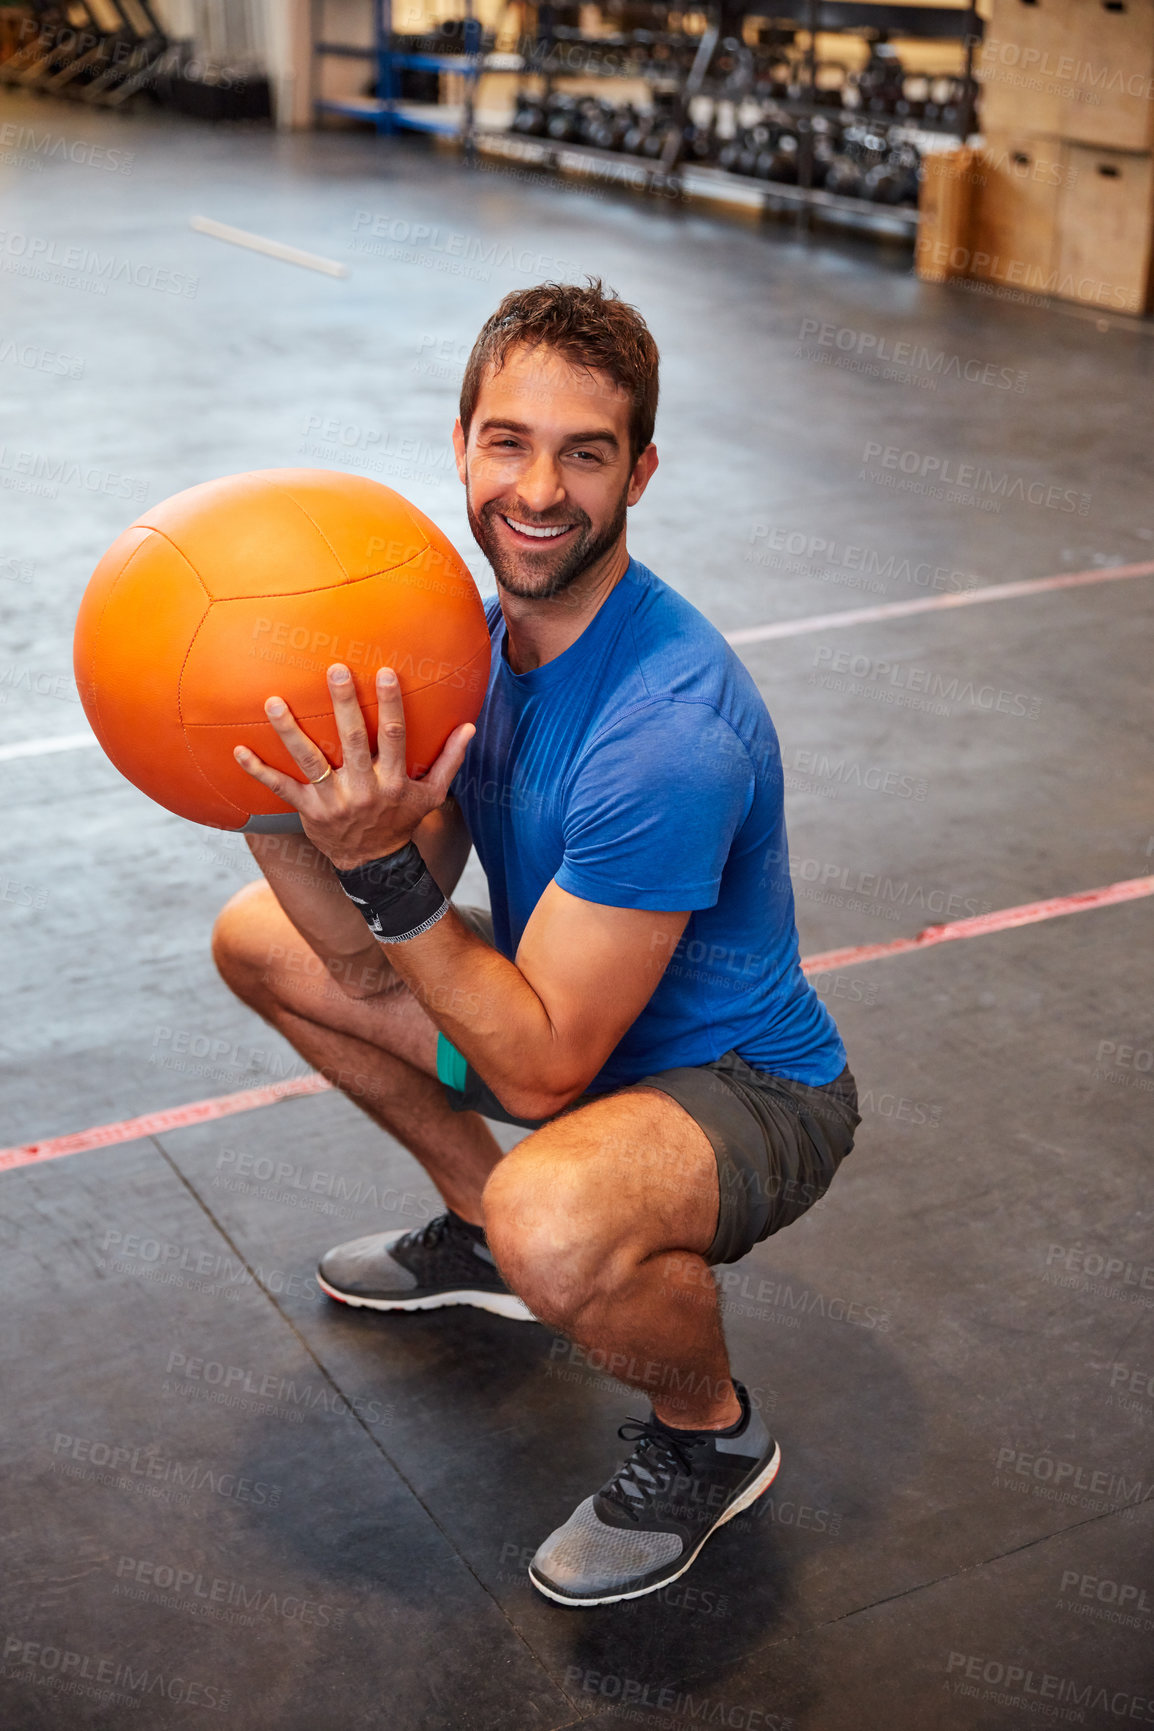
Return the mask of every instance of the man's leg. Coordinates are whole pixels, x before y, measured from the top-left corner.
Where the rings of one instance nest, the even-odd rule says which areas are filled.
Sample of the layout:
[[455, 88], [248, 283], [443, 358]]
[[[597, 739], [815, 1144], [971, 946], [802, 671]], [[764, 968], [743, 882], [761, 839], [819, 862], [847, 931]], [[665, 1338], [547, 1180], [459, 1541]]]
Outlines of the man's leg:
[[481, 1194], [486, 1180], [503, 1153], [484, 1119], [474, 1112], [453, 1112], [436, 1077], [436, 1025], [381, 955], [377, 979], [366, 970], [377, 965], [378, 945], [368, 952], [372, 961], [357, 963], [356, 988], [372, 995], [355, 997], [342, 988], [285, 915], [268, 885], [260, 880], [239, 891], [224, 908], [214, 928], [213, 950], [218, 968], [229, 987], [280, 1032], [308, 1062], [330, 1079], [420, 1162], [451, 1209], [471, 1224], [482, 1224]]
[[484, 1194], [488, 1236], [507, 1280], [539, 1317], [601, 1355], [611, 1373], [651, 1395], [655, 1413], [621, 1430], [636, 1445], [629, 1459], [540, 1544], [528, 1571], [535, 1586], [554, 1601], [571, 1606], [603, 1605], [653, 1592], [681, 1576], [713, 1532], [764, 1494], [778, 1472], [780, 1453], [743, 1386], [731, 1380], [715, 1289], [706, 1258], [718, 1226], [720, 1184], [713, 1144], [688, 1110], [657, 1088], [638, 1087], [566, 1113], [529, 1136], [495, 1169]]
[[741, 1411], [730, 1374], [716, 1289], [705, 1256], [716, 1231], [719, 1197], [716, 1157], [709, 1139], [683, 1107], [657, 1089], [635, 1088], [566, 1113], [528, 1136], [496, 1167], [483, 1195], [489, 1243], [508, 1282], [537, 1316], [587, 1348], [602, 1352], [613, 1375], [649, 1394], [657, 1417], [672, 1427], [719, 1430], [736, 1422]]

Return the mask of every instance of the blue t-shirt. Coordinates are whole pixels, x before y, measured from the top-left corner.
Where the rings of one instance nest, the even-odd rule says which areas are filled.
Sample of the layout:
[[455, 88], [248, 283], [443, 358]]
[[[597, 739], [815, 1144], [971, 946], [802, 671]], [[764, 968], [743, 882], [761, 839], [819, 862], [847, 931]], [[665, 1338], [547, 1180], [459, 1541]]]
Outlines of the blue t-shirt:
[[497, 949], [512, 960], [532, 911], [551, 880], [584, 901], [624, 908], [692, 912], [653, 996], [588, 1087], [598, 1093], [668, 1068], [702, 1065], [733, 1049], [755, 1068], [816, 1086], [834, 1079], [847, 1062], [834, 1020], [801, 971], [784, 823], [783, 774], [776, 732], [754, 681], [722, 636], [691, 604], [634, 559], [579, 638], [554, 660], [518, 675], [506, 659], [506, 628], [498, 600], [486, 607], [492, 643], [490, 682], [475, 734], [452, 786], [488, 881]]

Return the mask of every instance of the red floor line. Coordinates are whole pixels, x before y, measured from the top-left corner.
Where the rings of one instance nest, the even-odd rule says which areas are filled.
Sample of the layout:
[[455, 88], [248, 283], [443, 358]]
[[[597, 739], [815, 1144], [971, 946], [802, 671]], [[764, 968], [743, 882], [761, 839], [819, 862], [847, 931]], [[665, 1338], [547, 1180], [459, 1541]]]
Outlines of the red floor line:
[[734, 646], [798, 636], [815, 631], [912, 615], [934, 610], [963, 607], [1061, 589], [1154, 575], [1154, 561], [1024, 580], [897, 602], [846, 610], [736, 630], [726, 634], [727, 641]]
[[898, 939], [885, 943], [847, 947], [803, 959], [802, 966], [805, 973], [823, 972], [932, 946], [944, 942], [980, 936], [1094, 908], [1120, 903], [1154, 894], [1154, 875], [1125, 881], [1097, 889], [995, 911], [988, 914], [926, 928], [914, 937]]
[[[12, 1169], [102, 1147], [111, 1146], [270, 1105], [281, 1099], [325, 1091], [332, 1085], [317, 1073], [299, 1078], [188, 1104], [50, 1139], [0, 1150], [0, 1170]], [[830, 951], [803, 959], [802, 968], [808, 974], [828, 971], [959, 939], [966, 939], [1095, 908], [1154, 895], [1154, 875], [1070, 895], [999, 910], [992, 913], [927, 928], [915, 937]]]
[[0, 1151], [0, 1170], [31, 1164], [101, 1147], [122, 1143], [266, 1106], [284, 1098], [314, 1094], [329, 1089], [331, 1085], [322, 1075], [311, 1073], [302, 1077], [158, 1111], [135, 1118]]

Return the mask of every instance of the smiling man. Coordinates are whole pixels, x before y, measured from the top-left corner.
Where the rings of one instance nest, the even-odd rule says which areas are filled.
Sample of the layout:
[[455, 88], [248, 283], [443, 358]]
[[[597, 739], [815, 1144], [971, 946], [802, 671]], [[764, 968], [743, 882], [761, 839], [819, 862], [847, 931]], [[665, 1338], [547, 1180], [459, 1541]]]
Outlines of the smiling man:
[[[711, 1267], [736, 1261], [824, 1194], [859, 1124], [853, 1083], [835, 1024], [801, 973], [783, 816], [783, 775], [775, 731], [754, 682], [714, 627], [626, 550], [626, 520], [656, 471], [657, 347], [638, 312], [593, 283], [545, 285], [508, 295], [482, 330], [466, 368], [454, 441], [472, 529], [496, 576], [490, 681], [476, 729], [458, 727], [423, 780], [406, 777], [403, 704], [390, 669], [378, 674], [379, 734], [374, 756], [347, 667], [328, 670], [343, 759], [334, 769], [274, 696], [267, 712], [308, 782], [280, 775], [240, 747], [239, 762], [299, 811], [306, 837], [287, 866], [277, 837], [249, 838], [267, 879], [235, 896], [218, 920], [214, 949], [224, 978], [313, 1064], [348, 1080], [351, 1097], [415, 1156], [439, 1189], [447, 1210], [416, 1231], [373, 1234], [327, 1252], [319, 1282], [334, 1299], [387, 1312], [464, 1304], [557, 1329], [651, 1399], [653, 1412], [620, 1430], [635, 1446], [629, 1459], [540, 1546], [529, 1573], [540, 1591], [567, 1605], [597, 1605], [654, 1591], [684, 1572], [710, 1534], [769, 1487], [781, 1458], [753, 1401], [731, 1374]], [[449, 902], [472, 845], [488, 878], [492, 914]], [[504, 1157], [486, 1117], [533, 1131]]]

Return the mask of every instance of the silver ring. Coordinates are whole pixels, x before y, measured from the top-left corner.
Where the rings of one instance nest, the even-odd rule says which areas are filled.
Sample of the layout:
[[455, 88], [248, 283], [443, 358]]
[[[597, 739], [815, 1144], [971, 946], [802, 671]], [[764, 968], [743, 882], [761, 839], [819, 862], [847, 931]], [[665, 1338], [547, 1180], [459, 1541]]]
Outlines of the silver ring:
[[321, 776], [316, 778], [310, 778], [312, 785], [318, 785], [333, 773], [333, 766], [329, 764]]

